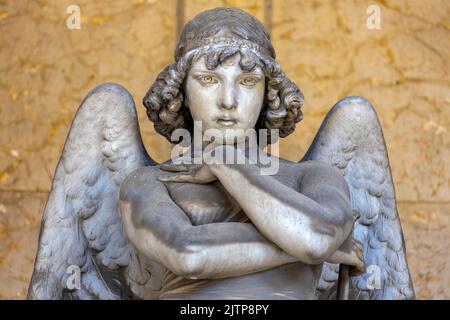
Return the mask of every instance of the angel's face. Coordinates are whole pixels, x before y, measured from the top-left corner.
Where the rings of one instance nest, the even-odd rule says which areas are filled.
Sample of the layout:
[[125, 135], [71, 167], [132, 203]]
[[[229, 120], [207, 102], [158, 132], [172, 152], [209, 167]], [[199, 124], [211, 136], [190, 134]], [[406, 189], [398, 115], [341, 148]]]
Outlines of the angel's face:
[[264, 75], [260, 67], [256, 66], [251, 72], [243, 71], [240, 66], [240, 54], [237, 54], [220, 63], [214, 70], [208, 70], [206, 66], [203, 58], [197, 60], [192, 66], [187, 77], [185, 85], [185, 92], [188, 105], [194, 121], [201, 121], [203, 132], [194, 132], [194, 134], [204, 133], [207, 129], [215, 129], [219, 130], [225, 139], [225, 143], [232, 143], [236, 137], [239, 139], [244, 131], [255, 128], [263, 103], [265, 90], [265, 80]]

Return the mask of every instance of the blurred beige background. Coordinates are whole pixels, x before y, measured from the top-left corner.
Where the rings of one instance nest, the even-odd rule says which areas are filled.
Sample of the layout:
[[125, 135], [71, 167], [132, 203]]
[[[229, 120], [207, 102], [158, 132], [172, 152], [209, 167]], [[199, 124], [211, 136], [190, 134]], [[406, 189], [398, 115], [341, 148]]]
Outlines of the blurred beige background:
[[[156, 134], [147, 119], [141, 101], [146, 91], [163, 67], [171, 63], [179, 25], [202, 10], [219, 6], [230, 6], [244, 9], [263, 21], [270, 30], [279, 61], [286, 72], [303, 90], [306, 100], [303, 110], [305, 117], [294, 134], [281, 142], [280, 155], [294, 161], [301, 158], [328, 110], [340, 99], [348, 95], [362, 95], [372, 101], [379, 114], [388, 147], [411, 270], [418, 298], [450, 298], [450, 134], [450, 90], [449, 74], [450, 52], [450, 2], [446, 0], [371, 0], [332, 0], [200, 1], [152, 0], [114, 1], [60, 0], [46, 1], [0, 0], [0, 298], [16, 299], [25, 297], [34, 259], [41, 216], [56, 165], [72, 119], [80, 102], [90, 89], [103, 82], [117, 82], [125, 86], [134, 96], [146, 145], [152, 157], [159, 161], [169, 157], [170, 145]], [[69, 30], [66, 26], [66, 8], [73, 3], [81, 8], [81, 30]], [[381, 10], [381, 30], [369, 30], [366, 25], [368, 15], [366, 11], [370, 4], [378, 5]]]

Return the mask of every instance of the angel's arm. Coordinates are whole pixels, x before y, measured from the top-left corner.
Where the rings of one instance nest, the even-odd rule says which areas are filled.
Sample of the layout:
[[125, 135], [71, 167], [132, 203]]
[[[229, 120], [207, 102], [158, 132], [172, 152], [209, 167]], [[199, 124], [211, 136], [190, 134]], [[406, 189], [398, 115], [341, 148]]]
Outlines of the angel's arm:
[[158, 170], [151, 168], [143, 168], [131, 175], [124, 183], [121, 189], [121, 211], [126, 234], [138, 250], [149, 258], [162, 264], [177, 275], [192, 279], [203, 278], [207, 279], [237, 276], [270, 269], [280, 265], [297, 261], [294, 257], [287, 254], [263, 236], [250, 223], [217, 223], [194, 226], [185, 214], [171, 199], [164, 185], [157, 180]]
[[271, 176], [260, 174], [260, 168], [252, 164], [241, 165], [213, 164], [208, 167], [227, 190], [237, 201], [261, 233], [277, 245], [287, 253], [308, 264], [318, 264], [324, 262], [341, 246], [351, 233], [353, 222], [351, 211], [348, 187], [344, 179], [337, 170], [328, 165], [317, 162], [296, 164], [302, 173], [298, 178], [298, 191], [283, 184]]

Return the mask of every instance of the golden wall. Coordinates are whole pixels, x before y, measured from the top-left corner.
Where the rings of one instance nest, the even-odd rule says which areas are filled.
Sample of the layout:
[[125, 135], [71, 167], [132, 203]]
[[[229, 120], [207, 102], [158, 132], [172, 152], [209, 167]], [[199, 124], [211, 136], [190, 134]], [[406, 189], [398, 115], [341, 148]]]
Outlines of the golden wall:
[[[399, 209], [405, 234], [409, 262], [418, 298], [450, 298], [450, 134], [450, 90], [449, 74], [450, 52], [450, 2], [446, 0], [340, 0], [267, 0], [205, 1], [147, 0], [119, 1], [55, 0], [49, 1], [1, 0], [0, 5], [0, 290], [0, 298], [24, 298], [32, 270], [41, 216], [56, 164], [72, 119], [80, 102], [90, 89], [103, 82], [119, 82], [131, 92], [136, 102], [146, 147], [154, 159], [161, 161], [169, 156], [170, 146], [164, 139], [156, 134], [147, 119], [141, 102], [144, 94], [162, 68], [171, 62], [179, 25], [202, 10], [220, 6], [229, 6], [241, 8], [255, 15], [270, 29], [278, 60], [290, 78], [300, 86], [305, 95], [304, 118], [295, 133], [280, 143], [280, 155], [291, 160], [300, 160], [328, 110], [340, 99], [348, 95], [361, 95], [369, 99], [377, 110], [383, 127], [395, 183]], [[81, 8], [81, 30], [66, 28], [67, 7], [74, 2]], [[381, 29], [369, 29], [366, 24], [368, 18], [367, 9], [372, 3], [380, 7]]]

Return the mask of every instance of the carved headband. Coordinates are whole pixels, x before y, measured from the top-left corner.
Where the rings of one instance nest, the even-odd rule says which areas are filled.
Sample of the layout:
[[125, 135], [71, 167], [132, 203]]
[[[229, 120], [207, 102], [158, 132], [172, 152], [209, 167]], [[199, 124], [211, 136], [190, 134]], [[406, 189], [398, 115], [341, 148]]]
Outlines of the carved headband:
[[270, 51], [254, 42], [247, 40], [235, 37], [227, 36], [220, 36], [216, 37], [204, 38], [199, 38], [189, 39], [183, 51], [187, 52], [191, 50], [206, 46], [214, 45], [221, 46], [228, 46], [230, 45], [250, 49], [259, 53], [267, 56], [272, 57], [272, 53]]

